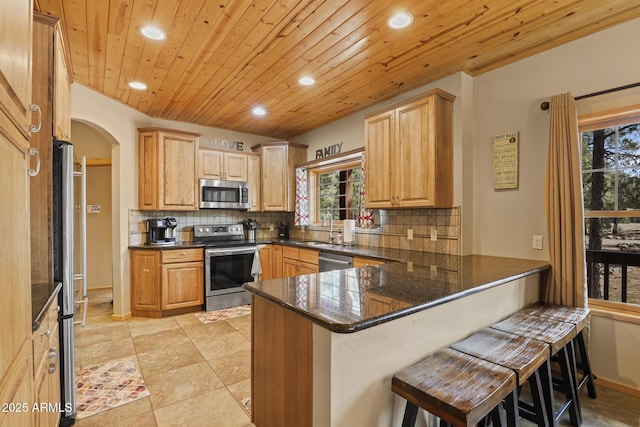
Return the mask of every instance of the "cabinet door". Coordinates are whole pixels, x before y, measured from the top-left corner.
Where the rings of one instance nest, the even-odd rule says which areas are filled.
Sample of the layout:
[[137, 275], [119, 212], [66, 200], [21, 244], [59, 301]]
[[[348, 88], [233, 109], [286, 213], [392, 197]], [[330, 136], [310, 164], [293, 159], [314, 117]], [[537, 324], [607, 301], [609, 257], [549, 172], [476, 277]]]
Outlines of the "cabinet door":
[[299, 275], [314, 274], [319, 272], [319, 266], [316, 264], [309, 263], [305, 262], [299, 262], [298, 265], [298, 271], [297, 275]]
[[158, 132], [142, 132], [139, 134], [138, 147], [138, 202], [140, 210], [151, 210], [158, 209], [159, 202], [158, 195], [158, 185], [159, 175], [158, 170], [159, 166], [158, 161], [159, 155]]
[[240, 181], [245, 182], [248, 180], [247, 161], [247, 155], [242, 153], [225, 153], [224, 158], [224, 163], [225, 179], [231, 181]]
[[286, 277], [283, 272], [283, 246], [279, 245], [272, 245], [273, 253], [273, 264], [272, 262], [273, 270], [273, 278], [278, 279]]
[[33, 26], [32, 17], [33, 4], [31, 0], [25, 1], [0, 1], [0, 65], [0, 125], [9, 137], [25, 151], [28, 149], [29, 127], [32, 121], [30, 107], [32, 100], [31, 86], [32, 58], [32, 30]]
[[399, 207], [416, 207], [435, 206], [435, 192], [436, 178], [435, 157], [436, 153], [435, 140], [433, 135], [434, 125], [431, 121], [433, 105], [433, 97], [396, 108], [396, 143], [398, 147], [397, 162]]
[[260, 156], [254, 155], [248, 155], [247, 162], [248, 162], [247, 169], [247, 178], [249, 189], [249, 194], [250, 208], [247, 210], [251, 212], [257, 211], [261, 211], [262, 207], [261, 200], [261, 161]]
[[199, 150], [199, 168], [200, 172], [199, 177], [204, 179], [223, 180], [223, 153], [218, 151], [206, 150]]
[[54, 62], [55, 66], [54, 73], [54, 136], [60, 139], [67, 140], [71, 140], [71, 80], [66, 60], [65, 46], [60, 27], [60, 23], [56, 25]]
[[156, 251], [131, 251], [131, 300], [133, 314], [136, 315], [135, 311], [139, 310], [160, 311], [160, 299], [161, 295], [159, 271], [159, 253]]
[[196, 166], [195, 156], [197, 143], [194, 138], [178, 134], [162, 133], [160, 137], [160, 162], [162, 166], [162, 173], [158, 176], [161, 190], [161, 199], [160, 210], [196, 210], [195, 172]]
[[284, 145], [280, 146], [269, 146], [263, 147], [261, 154], [262, 162], [262, 195], [263, 211], [284, 211], [288, 210], [288, 195], [290, 190], [288, 180], [288, 147]]
[[260, 280], [269, 280], [273, 278], [273, 249], [272, 245], [266, 245], [259, 251], [260, 261], [261, 265], [262, 273]]
[[298, 262], [297, 260], [287, 258], [283, 258], [282, 264], [283, 276], [284, 277], [293, 277], [299, 275], [299, 271]]
[[203, 262], [192, 262], [190, 263], [164, 264], [162, 267], [162, 309], [171, 309], [201, 305], [203, 304], [204, 296]]
[[366, 198], [365, 203], [368, 208], [376, 208], [393, 207], [393, 203], [397, 194], [396, 188], [395, 153], [394, 140], [395, 118], [394, 111], [393, 110], [368, 118], [365, 122], [365, 145], [366, 155], [365, 160], [366, 186]]

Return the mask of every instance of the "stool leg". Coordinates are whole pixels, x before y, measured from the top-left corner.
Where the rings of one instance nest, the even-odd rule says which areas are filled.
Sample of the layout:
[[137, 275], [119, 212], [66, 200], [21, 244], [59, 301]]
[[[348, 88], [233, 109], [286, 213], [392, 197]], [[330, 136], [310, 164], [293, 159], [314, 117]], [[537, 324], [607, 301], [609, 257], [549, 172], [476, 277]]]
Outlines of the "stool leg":
[[517, 387], [503, 400], [506, 414], [506, 425], [509, 427], [520, 427], [519, 415], [518, 408], [518, 396]]
[[418, 407], [414, 404], [408, 401], [407, 401], [404, 414], [403, 420], [402, 427], [414, 427], [417, 417]]
[[548, 420], [548, 425], [552, 427], [556, 427], [553, 384], [551, 370], [551, 363], [548, 359], [539, 369], [542, 392]]
[[580, 363], [578, 366], [583, 372], [583, 379], [580, 381], [579, 388], [584, 384], [583, 381], [587, 382], [588, 393], [589, 397], [595, 399], [597, 396], [597, 394], [590, 366], [589, 358], [587, 353], [583, 335], [582, 331], [580, 331], [576, 338], [578, 350], [580, 355]]
[[535, 371], [528, 381], [530, 385], [534, 405], [536, 422], [539, 427], [550, 427], [549, 420], [547, 404], [544, 394], [545, 390], [541, 377], [546, 373], [539, 370], [543, 367]]
[[[509, 425], [506, 418], [504, 413], [501, 409], [502, 404], [499, 404], [490, 412], [489, 417], [492, 421], [492, 427], [504, 427]], [[481, 424], [486, 427], [486, 418]]]
[[560, 360], [560, 366], [562, 374], [562, 387], [567, 400], [570, 401], [569, 410], [571, 424], [576, 427], [581, 426], [581, 421], [578, 397], [576, 392], [575, 373], [574, 367], [575, 365], [575, 357], [570, 356], [573, 351], [573, 341], [570, 341], [567, 345], [558, 352]]

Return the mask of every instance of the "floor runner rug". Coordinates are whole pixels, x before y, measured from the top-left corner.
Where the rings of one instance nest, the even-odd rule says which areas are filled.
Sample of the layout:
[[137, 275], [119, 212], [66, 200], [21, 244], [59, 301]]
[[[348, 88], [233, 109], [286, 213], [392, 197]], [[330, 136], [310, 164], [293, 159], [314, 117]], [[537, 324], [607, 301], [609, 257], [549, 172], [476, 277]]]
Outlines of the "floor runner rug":
[[98, 365], [76, 371], [77, 397], [77, 419], [85, 418], [99, 413], [134, 401], [151, 395], [132, 357], [128, 357], [111, 361]]
[[194, 314], [201, 322], [207, 324], [242, 316], [251, 314], [251, 305], [244, 305], [212, 311], [204, 312], [198, 312]]

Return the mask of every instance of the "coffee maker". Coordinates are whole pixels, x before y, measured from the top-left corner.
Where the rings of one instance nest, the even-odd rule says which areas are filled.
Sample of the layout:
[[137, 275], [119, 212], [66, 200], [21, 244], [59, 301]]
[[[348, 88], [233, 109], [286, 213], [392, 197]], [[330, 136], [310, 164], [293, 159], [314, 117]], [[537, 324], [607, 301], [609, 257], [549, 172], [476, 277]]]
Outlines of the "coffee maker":
[[151, 219], [146, 221], [146, 229], [148, 233], [148, 243], [151, 245], [162, 245], [166, 246], [171, 245], [175, 245], [176, 241], [175, 236], [175, 229], [177, 225], [177, 220], [174, 218], [168, 217], [163, 219]]

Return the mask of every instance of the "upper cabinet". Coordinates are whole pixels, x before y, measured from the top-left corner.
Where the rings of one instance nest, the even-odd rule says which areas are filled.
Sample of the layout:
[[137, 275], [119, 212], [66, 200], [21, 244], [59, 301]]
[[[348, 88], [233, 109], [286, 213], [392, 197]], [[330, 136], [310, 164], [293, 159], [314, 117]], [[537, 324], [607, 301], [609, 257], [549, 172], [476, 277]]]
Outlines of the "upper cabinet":
[[307, 145], [285, 142], [273, 142], [254, 145], [252, 149], [260, 154], [261, 160], [261, 194], [263, 211], [293, 211], [295, 206], [295, 165], [307, 162]]
[[248, 155], [240, 151], [228, 151], [201, 147], [199, 151], [199, 177], [206, 179], [236, 181], [248, 182]]
[[250, 206], [248, 212], [261, 211], [262, 207], [261, 202], [261, 159], [259, 155], [255, 153], [248, 154], [247, 162], [248, 160], [248, 175], [247, 179], [249, 190], [249, 198]]
[[70, 79], [67, 72], [66, 59], [59, 19], [45, 14], [34, 12], [33, 37], [33, 56], [32, 89], [33, 103], [39, 105], [41, 112], [41, 129], [37, 132], [32, 133], [30, 146], [39, 152], [40, 162], [40, 172], [31, 178], [30, 185], [31, 260], [31, 278], [33, 283], [46, 283], [53, 280], [53, 254], [52, 165], [52, 138], [69, 140], [71, 123], [69, 110], [70, 90]]
[[418, 96], [389, 107], [384, 111], [367, 115], [365, 122], [366, 179], [366, 207], [373, 208], [451, 207], [453, 203], [453, 145], [452, 116], [454, 96], [439, 89], [435, 89]]
[[6, 136], [24, 152], [28, 151], [29, 145], [30, 126], [32, 122], [32, 114], [30, 110], [32, 99], [31, 73], [32, 69], [32, 52], [33, 6], [32, 1], [1, 1], [0, 6], [0, 44], [1, 48], [0, 61], [0, 129]]
[[171, 210], [180, 211], [197, 210], [196, 171], [196, 158], [199, 142], [199, 134], [180, 131], [156, 128], [140, 128], [138, 132], [138, 194], [140, 210]]

